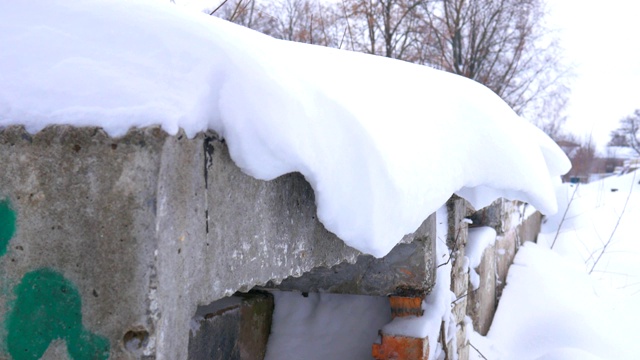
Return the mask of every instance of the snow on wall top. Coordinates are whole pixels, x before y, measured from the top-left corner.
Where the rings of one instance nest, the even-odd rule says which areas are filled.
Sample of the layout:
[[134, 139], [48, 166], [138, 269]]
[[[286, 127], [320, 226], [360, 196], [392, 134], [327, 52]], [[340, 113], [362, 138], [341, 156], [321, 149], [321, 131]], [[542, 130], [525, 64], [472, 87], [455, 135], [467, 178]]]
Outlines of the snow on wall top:
[[481, 207], [500, 196], [527, 201], [545, 213], [554, 213], [557, 206], [550, 178], [567, 172], [570, 164], [560, 149], [543, 133], [519, 117], [490, 90], [468, 79], [417, 65], [379, 57], [276, 40], [213, 17], [191, 12], [161, 1], [84, 1], [45, 0], [0, 4], [0, 127], [20, 123], [33, 133], [50, 124], [101, 125], [111, 136], [122, 136], [129, 127], [159, 124], [172, 135], [182, 127], [189, 136], [210, 128], [226, 138], [233, 161], [247, 173], [265, 181], [295, 170], [301, 172], [314, 188], [320, 221], [349, 245], [376, 256], [383, 256], [407, 233], [411, 233], [455, 192]]

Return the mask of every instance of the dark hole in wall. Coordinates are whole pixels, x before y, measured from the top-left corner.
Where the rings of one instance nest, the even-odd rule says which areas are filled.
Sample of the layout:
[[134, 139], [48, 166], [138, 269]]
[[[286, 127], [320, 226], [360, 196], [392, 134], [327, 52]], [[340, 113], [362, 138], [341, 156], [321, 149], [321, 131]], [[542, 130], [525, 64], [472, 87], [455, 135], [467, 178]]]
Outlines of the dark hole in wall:
[[274, 304], [273, 295], [267, 292], [252, 289], [249, 293], [237, 293], [232, 296], [223, 298], [203, 306], [199, 306], [191, 320], [189, 332], [188, 360], [210, 359], [228, 360], [241, 359], [263, 359], [264, 357], [271, 327]]
[[123, 341], [125, 349], [135, 354], [139, 354], [147, 347], [149, 339], [149, 334], [147, 330], [141, 327], [132, 329], [126, 332], [123, 337]]

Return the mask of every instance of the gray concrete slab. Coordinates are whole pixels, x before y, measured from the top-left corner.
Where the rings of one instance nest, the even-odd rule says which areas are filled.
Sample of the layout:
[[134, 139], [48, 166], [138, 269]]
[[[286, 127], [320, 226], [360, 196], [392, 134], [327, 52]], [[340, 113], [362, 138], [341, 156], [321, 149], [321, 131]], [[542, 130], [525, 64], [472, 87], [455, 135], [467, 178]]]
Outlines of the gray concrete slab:
[[[62, 353], [66, 343], [69, 358], [124, 359], [187, 359], [189, 323], [199, 306], [270, 281], [277, 283], [290, 276], [299, 276], [315, 268], [355, 262], [360, 253], [346, 245], [317, 221], [313, 191], [300, 174], [290, 174], [268, 182], [256, 180], [242, 173], [230, 159], [225, 143], [213, 133], [200, 134], [191, 140], [182, 134], [169, 136], [157, 127], [132, 130], [121, 138], [110, 138], [101, 129], [52, 126], [32, 136], [19, 126], [0, 129], [0, 314], [0, 358], [28, 351], [38, 356]], [[431, 244], [420, 234], [422, 249], [415, 252], [426, 275], [430, 274]]]

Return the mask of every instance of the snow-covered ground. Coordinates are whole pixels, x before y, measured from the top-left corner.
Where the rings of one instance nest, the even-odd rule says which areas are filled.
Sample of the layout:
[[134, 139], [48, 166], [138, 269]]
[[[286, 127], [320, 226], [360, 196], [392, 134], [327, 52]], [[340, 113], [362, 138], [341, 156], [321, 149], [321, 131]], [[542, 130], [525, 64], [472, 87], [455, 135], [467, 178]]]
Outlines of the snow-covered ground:
[[[585, 185], [564, 184], [558, 188], [560, 211], [554, 216], [547, 218], [537, 244], [529, 243], [520, 249], [509, 271], [507, 282], [493, 323], [487, 336], [473, 335], [470, 342], [488, 359], [517, 359], [574, 360], [595, 359], [628, 360], [637, 359], [640, 352], [640, 240], [637, 227], [640, 216], [640, 174], [632, 173], [613, 177]], [[551, 247], [561, 221], [560, 231], [552, 250]], [[564, 209], [571, 202], [563, 222]], [[472, 359], [483, 359], [479, 354]]]

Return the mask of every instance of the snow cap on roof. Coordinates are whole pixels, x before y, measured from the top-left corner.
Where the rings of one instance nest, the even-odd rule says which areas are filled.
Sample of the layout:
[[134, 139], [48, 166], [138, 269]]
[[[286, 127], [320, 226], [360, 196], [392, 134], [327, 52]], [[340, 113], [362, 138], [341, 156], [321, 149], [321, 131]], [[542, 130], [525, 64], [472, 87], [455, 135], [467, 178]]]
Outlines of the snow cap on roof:
[[226, 138], [233, 161], [247, 173], [265, 181], [293, 171], [300, 171], [314, 188], [320, 221], [349, 245], [365, 253], [382, 256], [456, 192], [480, 208], [500, 196], [527, 201], [545, 213], [554, 213], [557, 208], [551, 178], [567, 172], [570, 166], [562, 151], [539, 130], [517, 116], [498, 96], [480, 84], [452, 74], [396, 60], [333, 49], [281, 41], [204, 14], [191, 13], [165, 2], [148, 0], [104, 1], [60, 1], [13, 2], [0, 12], [0, 125], [22, 124], [33, 133], [50, 124], [90, 125], [101, 126], [113, 136], [123, 135], [129, 128], [159, 124], [172, 135], [182, 127], [190, 137], [209, 128]]

